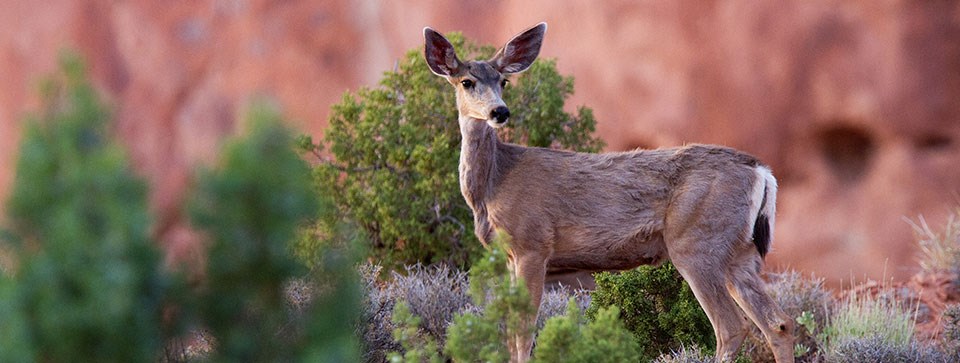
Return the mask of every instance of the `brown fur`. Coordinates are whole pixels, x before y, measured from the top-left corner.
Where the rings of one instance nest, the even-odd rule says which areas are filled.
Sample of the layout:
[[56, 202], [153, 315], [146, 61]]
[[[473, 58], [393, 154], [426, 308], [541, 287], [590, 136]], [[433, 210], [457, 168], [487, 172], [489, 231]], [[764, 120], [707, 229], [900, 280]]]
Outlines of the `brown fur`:
[[[547, 269], [596, 271], [629, 269], [670, 259], [690, 285], [714, 327], [718, 344], [717, 355], [722, 361], [734, 358], [746, 334], [750, 320], [762, 329], [779, 362], [793, 362], [792, 322], [764, 292], [758, 274], [763, 260], [752, 240], [753, 223], [761, 213], [773, 223], [776, 184], [768, 169], [752, 156], [729, 148], [706, 145], [692, 145], [679, 148], [595, 154], [526, 147], [498, 141], [494, 128], [503, 125], [490, 115], [495, 108], [503, 107], [501, 82], [505, 74], [524, 71], [537, 56], [546, 26], [542, 23], [516, 36], [489, 61], [460, 62], [446, 39], [428, 27], [425, 31], [427, 61], [433, 71], [447, 79], [456, 88], [462, 141], [460, 176], [461, 191], [474, 213], [476, 234], [484, 245], [490, 242], [496, 229], [504, 230], [512, 237], [509, 249], [511, 270], [527, 284], [534, 304], [539, 305]], [[533, 337], [523, 336], [511, 346], [512, 361], [527, 361]], [[761, 206], [761, 200], [767, 200], [768, 206]]]

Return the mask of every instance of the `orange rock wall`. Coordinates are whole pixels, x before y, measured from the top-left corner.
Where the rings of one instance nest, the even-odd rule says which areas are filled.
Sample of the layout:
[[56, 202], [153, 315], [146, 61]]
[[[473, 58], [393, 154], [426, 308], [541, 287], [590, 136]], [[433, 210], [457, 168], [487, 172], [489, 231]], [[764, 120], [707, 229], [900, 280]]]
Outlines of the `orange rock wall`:
[[428, 25], [442, 31], [460, 30], [478, 41], [498, 44], [535, 22], [548, 21], [549, 28], [542, 56], [556, 58], [561, 71], [577, 79], [571, 105], [585, 104], [595, 109], [599, 133], [613, 150], [702, 142], [726, 144], [755, 153], [772, 165], [781, 182], [778, 222], [770, 264], [775, 268], [797, 268], [837, 281], [854, 277], [907, 276], [915, 261], [912, 233], [904, 219], [923, 215], [936, 226], [960, 197], [960, 7], [954, 2], [781, 1], [777, 2], [681, 1], [677, 2], [593, 1], [297, 1], [229, 0], [201, 1], [11, 0], [0, 4], [0, 195], [9, 193], [22, 116], [37, 107], [36, 82], [54, 70], [60, 49], [77, 49], [90, 63], [94, 80], [117, 110], [117, 131], [140, 170], [153, 184], [151, 200], [160, 220], [157, 230], [174, 259], [196, 258], [195, 242], [180, 224], [179, 203], [196, 164], [214, 159], [219, 141], [236, 132], [245, 106], [258, 97], [272, 96], [300, 129], [320, 136], [331, 106], [345, 91], [372, 84], [409, 48], [421, 46], [421, 28]]

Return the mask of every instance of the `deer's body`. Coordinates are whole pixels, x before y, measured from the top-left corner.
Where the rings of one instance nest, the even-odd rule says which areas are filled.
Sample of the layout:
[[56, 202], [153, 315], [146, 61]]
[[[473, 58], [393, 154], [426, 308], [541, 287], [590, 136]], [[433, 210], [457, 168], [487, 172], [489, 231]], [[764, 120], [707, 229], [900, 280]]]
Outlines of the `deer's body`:
[[[793, 362], [792, 323], [763, 291], [759, 271], [768, 246], [775, 213], [776, 182], [769, 169], [750, 155], [720, 146], [694, 145], [678, 148], [599, 154], [582, 153], [521, 146], [498, 141], [494, 128], [504, 125], [510, 113], [501, 99], [505, 75], [525, 70], [537, 56], [546, 27], [543, 23], [516, 36], [489, 61], [460, 62], [446, 39], [429, 28], [425, 29], [427, 61], [433, 71], [456, 86], [462, 144], [460, 163], [461, 191], [474, 213], [476, 233], [483, 243], [490, 243], [496, 229], [506, 231], [512, 238], [508, 250], [511, 270], [526, 282], [533, 302], [538, 307], [547, 270], [623, 270], [670, 259], [690, 285], [714, 327], [718, 345], [717, 356], [723, 360], [735, 358], [751, 320], [764, 332], [778, 362]], [[512, 361], [527, 361], [533, 337], [519, 336], [511, 347]]]
[[[748, 217], [749, 197], [756, 175], [752, 170], [760, 164], [753, 157], [725, 148], [697, 145], [674, 149], [642, 150], [631, 152], [595, 154], [526, 147], [496, 142], [496, 151], [479, 157], [495, 156], [483, 164], [492, 166], [488, 177], [473, 175], [471, 168], [461, 167], [462, 192], [475, 212], [476, 233], [484, 243], [490, 242], [496, 228], [504, 230], [517, 241], [511, 249], [536, 251], [547, 255], [547, 265], [549, 269], [598, 271], [631, 269], [644, 264], [656, 264], [669, 256], [664, 237], [665, 233], [675, 233], [667, 223], [669, 208], [679, 209], [670, 202], [703, 204], [710, 195], [677, 195], [677, 191], [709, 188], [739, 195], [740, 205], [726, 205], [717, 220], [739, 212], [744, 226]], [[710, 175], [717, 167], [735, 171], [737, 175]], [[753, 246], [747, 238], [746, 246]]]

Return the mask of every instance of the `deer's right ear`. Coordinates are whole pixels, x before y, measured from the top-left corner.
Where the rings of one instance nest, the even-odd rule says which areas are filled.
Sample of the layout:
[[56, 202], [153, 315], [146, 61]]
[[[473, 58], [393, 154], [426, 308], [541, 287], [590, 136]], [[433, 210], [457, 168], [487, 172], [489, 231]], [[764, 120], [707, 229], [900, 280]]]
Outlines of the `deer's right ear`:
[[531, 66], [539, 54], [540, 50], [547, 27], [546, 22], [542, 22], [528, 29], [514, 37], [491, 58], [490, 62], [494, 64], [495, 68], [502, 73], [509, 74], [522, 72]]
[[438, 75], [448, 77], [455, 74], [461, 63], [457, 57], [453, 46], [448, 40], [439, 33], [428, 27], [424, 28], [425, 48], [425, 59], [432, 72]]

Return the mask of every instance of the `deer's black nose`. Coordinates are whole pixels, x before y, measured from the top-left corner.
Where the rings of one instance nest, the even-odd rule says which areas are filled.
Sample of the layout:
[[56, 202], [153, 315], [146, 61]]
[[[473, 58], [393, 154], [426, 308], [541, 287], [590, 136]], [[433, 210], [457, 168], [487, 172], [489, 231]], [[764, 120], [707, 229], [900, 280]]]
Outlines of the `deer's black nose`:
[[505, 106], [499, 106], [491, 111], [490, 118], [495, 119], [498, 123], [502, 123], [506, 122], [510, 115], [509, 109]]

